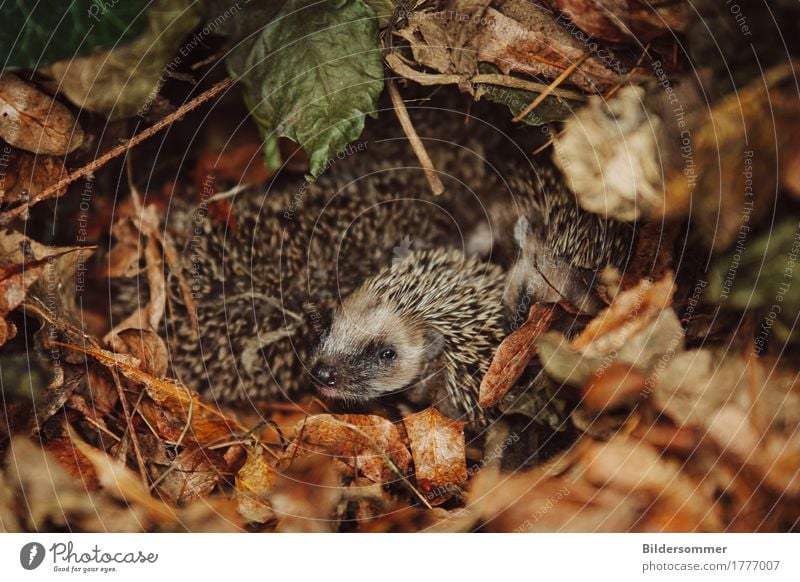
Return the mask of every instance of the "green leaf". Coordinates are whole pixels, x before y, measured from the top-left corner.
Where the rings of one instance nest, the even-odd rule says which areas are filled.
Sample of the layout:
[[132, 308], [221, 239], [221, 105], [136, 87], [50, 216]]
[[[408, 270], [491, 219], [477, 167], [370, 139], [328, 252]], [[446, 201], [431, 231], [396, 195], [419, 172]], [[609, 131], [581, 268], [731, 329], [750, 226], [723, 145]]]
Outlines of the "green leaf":
[[796, 331], [797, 320], [800, 315], [800, 295], [796, 278], [800, 268], [800, 229], [796, 218], [787, 218], [773, 224], [767, 231], [755, 237], [749, 237], [749, 226], [745, 222], [733, 249], [726, 254], [716, 258], [708, 274], [708, 281], [703, 296], [704, 301], [720, 303], [729, 308], [755, 310], [767, 317], [769, 330], [780, 340], [798, 344], [800, 336]]
[[[68, 59], [54, 63], [41, 71], [57, 81], [60, 92], [81, 109], [101, 113], [113, 120], [146, 114], [157, 97], [169, 71], [181, 64], [195, 47], [206, 39], [202, 29], [191, 36], [187, 36], [202, 22], [196, 0], [152, 0], [147, 15], [147, 27], [140, 36], [133, 41], [106, 51], [99, 51], [87, 56]], [[214, 28], [207, 24], [205, 30], [214, 32]]]
[[375, 12], [378, 18], [378, 23], [381, 28], [386, 27], [398, 6], [399, 0], [365, 0], [366, 4], [370, 6]]
[[383, 86], [383, 68], [376, 13], [361, 0], [289, 0], [269, 24], [257, 35], [241, 43], [228, 59], [227, 64], [233, 75], [241, 78], [245, 89], [245, 100], [258, 123], [264, 137], [267, 162], [271, 167], [278, 167], [277, 137], [288, 137], [303, 146], [309, 157], [312, 175], [317, 176], [333, 156], [362, 133], [366, 114], [375, 115], [376, 102]]
[[13, 0], [4, 3], [2, 9], [3, 23], [0, 27], [0, 54], [5, 58], [1, 68], [18, 68], [35, 69], [59, 60], [90, 53], [96, 49], [110, 47], [134, 38], [141, 33], [146, 23], [145, 8], [150, 4], [149, 0], [102, 1], [98, 0], [72, 0], [65, 2], [50, 0]]

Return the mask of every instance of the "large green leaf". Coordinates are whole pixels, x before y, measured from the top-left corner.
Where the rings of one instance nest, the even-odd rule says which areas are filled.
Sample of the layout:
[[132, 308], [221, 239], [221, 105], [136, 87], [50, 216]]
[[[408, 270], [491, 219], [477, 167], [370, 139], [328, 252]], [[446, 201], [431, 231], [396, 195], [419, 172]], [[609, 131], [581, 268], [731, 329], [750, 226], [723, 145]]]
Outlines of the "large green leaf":
[[289, 137], [303, 146], [310, 159], [311, 173], [316, 177], [337, 152], [359, 136], [363, 128], [366, 114], [374, 114], [377, 100], [383, 86], [383, 68], [375, 12], [360, 0], [289, 0], [275, 17], [261, 32], [239, 44], [227, 60], [233, 76], [241, 77], [245, 88], [245, 100], [253, 113], [265, 138], [265, 152], [268, 164], [275, 168], [280, 162], [277, 147], [277, 137]]
[[0, 27], [0, 56], [3, 68], [24, 68], [35, 69], [59, 60], [89, 53], [98, 48], [110, 47], [136, 37], [141, 33], [147, 21], [145, 9], [150, 2], [146, 0], [103, 1], [99, 0], [10, 0], [2, 4], [3, 23]]

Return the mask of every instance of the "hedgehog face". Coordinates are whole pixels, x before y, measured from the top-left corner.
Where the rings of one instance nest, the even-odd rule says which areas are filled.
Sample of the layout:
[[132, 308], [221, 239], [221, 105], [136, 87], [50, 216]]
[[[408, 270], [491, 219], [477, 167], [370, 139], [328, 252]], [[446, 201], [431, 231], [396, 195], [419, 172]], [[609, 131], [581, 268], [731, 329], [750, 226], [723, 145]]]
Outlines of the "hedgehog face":
[[365, 401], [412, 387], [425, 376], [433, 353], [437, 348], [432, 340], [434, 336], [423, 324], [395, 311], [388, 305], [364, 292], [357, 292], [343, 302], [334, 315], [331, 326], [317, 350], [312, 373], [320, 393], [325, 397], [354, 402]]

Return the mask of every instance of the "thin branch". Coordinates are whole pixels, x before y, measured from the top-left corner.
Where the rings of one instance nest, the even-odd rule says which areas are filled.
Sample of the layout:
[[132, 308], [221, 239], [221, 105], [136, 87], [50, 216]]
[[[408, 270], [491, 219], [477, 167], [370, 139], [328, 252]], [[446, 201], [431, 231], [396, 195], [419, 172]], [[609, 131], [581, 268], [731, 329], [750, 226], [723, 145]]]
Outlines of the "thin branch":
[[25, 213], [29, 208], [37, 203], [50, 197], [61, 189], [86, 176], [96, 171], [111, 160], [119, 156], [154, 135], [230, 87], [236, 80], [232, 78], [227, 78], [196, 97], [166, 117], [124, 143], [111, 149], [110, 151], [50, 186], [16, 207], [0, 214], [0, 223], [7, 223]]
[[387, 85], [389, 92], [396, 114], [405, 133], [409, 140], [411, 146], [425, 172], [426, 177], [434, 195], [441, 195], [444, 191], [444, 186], [441, 181], [426, 150], [413, 125], [400, 95], [392, 80], [388, 80]]

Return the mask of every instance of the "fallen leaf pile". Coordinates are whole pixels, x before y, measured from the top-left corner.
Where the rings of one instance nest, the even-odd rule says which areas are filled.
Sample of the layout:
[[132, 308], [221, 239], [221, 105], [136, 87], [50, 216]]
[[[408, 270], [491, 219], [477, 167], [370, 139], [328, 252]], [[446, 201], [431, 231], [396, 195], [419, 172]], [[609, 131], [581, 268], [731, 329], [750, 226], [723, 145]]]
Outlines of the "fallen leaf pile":
[[[625, 0], [288, 0], [273, 2], [76, 0], [63, 8], [13, 6], [5, 9], [0, 33], [0, 227], [0, 531], [513, 532], [784, 532], [800, 530], [800, 387], [798, 383], [800, 236], [800, 103], [796, 81], [800, 52], [800, 9], [795, 1], [740, 0], [744, 21], [725, 3], [702, 0], [648, 3]], [[520, 324], [498, 347], [482, 379], [479, 400], [487, 419], [465, 423], [431, 409], [335, 409], [313, 397], [230, 408], [211, 401], [173, 375], [170, 311], [180, 301], [195, 336], [202, 336], [182, 258], [195, 232], [174, 232], [166, 216], [198, 201], [210, 219], [226, 226], [226, 250], [253, 244], [241, 234], [231, 199], [252, 187], [264, 190], [287, 173], [320, 177], [362, 133], [369, 117], [397, 117], [436, 195], [445, 187], [436, 174], [476, 171], [489, 181], [489, 157], [511, 142], [535, 170], [544, 159], [558, 167], [577, 207], [633, 225], [637, 235], [624, 268], [584, 273], [603, 308], [593, 317], [566, 303], [525, 303]], [[441, 96], [447, 107], [464, 114], [464, 128], [488, 136], [473, 168], [433, 168], [423, 142], [440, 139], [434, 126], [417, 135], [413, 106], [437, 106]], [[133, 300], [115, 285], [132, 280]], [[482, 245], [468, 232], [465, 247]], [[398, 160], [380, 160], [381, 172]]]

